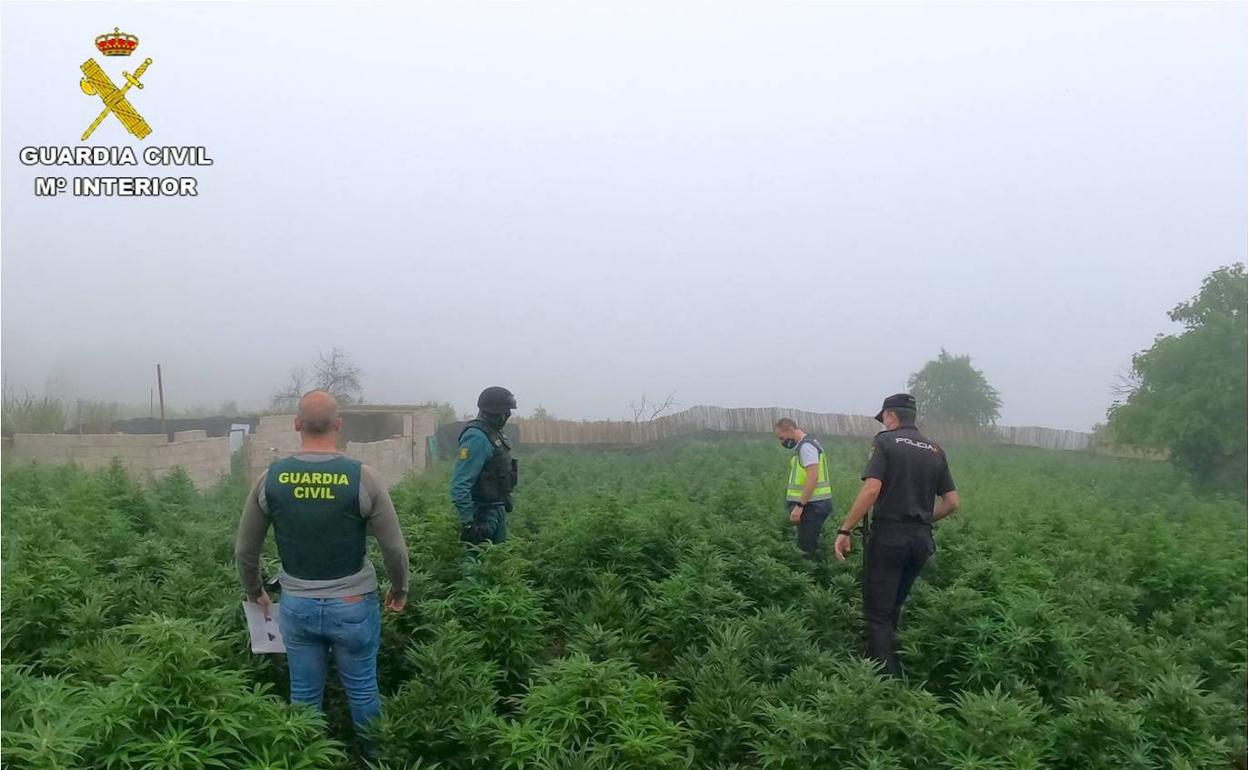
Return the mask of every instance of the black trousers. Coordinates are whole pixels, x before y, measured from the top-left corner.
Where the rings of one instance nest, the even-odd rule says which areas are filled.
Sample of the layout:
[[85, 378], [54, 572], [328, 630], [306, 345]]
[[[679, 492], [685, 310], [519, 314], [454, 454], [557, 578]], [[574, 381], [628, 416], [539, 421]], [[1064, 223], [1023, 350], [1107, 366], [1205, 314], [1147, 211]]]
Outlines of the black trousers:
[[867, 640], [867, 656], [882, 663], [887, 673], [896, 677], [902, 676], [902, 668], [896, 655], [895, 644], [901, 608], [922, 568], [935, 549], [930, 527], [922, 526], [891, 527], [887, 525], [874, 525], [868, 535], [864, 552], [863, 601]]
[[[820, 533], [826, 521], [833, 511], [831, 500], [808, 501], [796, 526], [797, 531], [796, 538], [798, 547], [808, 554], [814, 553], [818, 547]], [[787, 507], [790, 511], [796, 506], [796, 502], [789, 502]]]

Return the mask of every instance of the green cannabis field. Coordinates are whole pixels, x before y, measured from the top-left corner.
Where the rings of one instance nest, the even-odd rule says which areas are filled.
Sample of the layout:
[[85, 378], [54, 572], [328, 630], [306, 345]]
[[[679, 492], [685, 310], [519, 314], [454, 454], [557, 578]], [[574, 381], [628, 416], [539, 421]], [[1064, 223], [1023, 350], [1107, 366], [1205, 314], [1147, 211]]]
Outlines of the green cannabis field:
[[[959, 515], [937, 527], [938, 548], [902, 619], [907, 682], [885, 680], [860, 657], [859, 542], [850, 563], [804, 559], [793, 545], [781, 502], [787, 454], [770, 440], [690, 440], [658, 450], [522, 451], [522, 483], [508, 545], [487, 550], [468, 578], [443, 471], [404, 482], [394, 493], [412, 553], [413, 591], [406, 613], [385, 615], [380, 665], [386, 712], [378, 727], [385, 768], [814, 768], [992, 770], [1036, 768], [1146, 770], [1244, 767], [1248, 641], [1248, 533], [1244, 501], [1202, 492], [1163, 463], [1082, 454], [954, 445], [948, 450], [964, 504]], [[90, 474], [71, 468], [14, 468], [3, 477], [3, 766], [9, 768], [339, 768], [355, 762], [342, 694], [331, 685], [326, 718], [286, 704], [284, 658], [249, 654], [232, 556], [233, 534], [245, 489], [237, 478], [202, 496], [179, 475], [142, 487], [115, 469]], [[866, 441], [829, 443], [839, 521], [856, 491]]]

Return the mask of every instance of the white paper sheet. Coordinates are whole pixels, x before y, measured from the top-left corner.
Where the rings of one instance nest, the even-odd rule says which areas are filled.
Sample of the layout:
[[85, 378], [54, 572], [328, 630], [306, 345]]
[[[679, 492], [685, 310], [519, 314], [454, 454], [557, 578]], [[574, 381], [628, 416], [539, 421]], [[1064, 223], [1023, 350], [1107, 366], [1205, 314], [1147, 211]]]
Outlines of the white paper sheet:
[[259, 604], [244, 601], [243, 606], [244, 614], [247, 621], [251, 644], [251, 648], [254, 653], [286, 653], [278, 622], [279, 603], [271, 603], [267, 620]]

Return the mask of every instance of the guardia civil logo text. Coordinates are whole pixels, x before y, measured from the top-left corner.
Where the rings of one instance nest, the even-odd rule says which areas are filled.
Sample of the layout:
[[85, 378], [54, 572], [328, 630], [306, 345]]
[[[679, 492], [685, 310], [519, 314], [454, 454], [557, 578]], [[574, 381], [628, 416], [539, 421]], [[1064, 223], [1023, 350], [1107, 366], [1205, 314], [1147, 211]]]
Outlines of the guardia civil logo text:
[[[80, 65], [79, 87], [98, 111], [80, 136], [80, 141], [109, 136], [144, 141], [154, 130], [132, 99], [149, 84], [143, 78], [153, 63], [152, 57], [145, 58], [134, 70], [122, 69], [118, 77], [111, 75], [93, 55]], [[185, 167], [210, 167], [214, 164], [205, 147], [196, 145], [166, 146], [152, 145], [136, 150], [132, 141], [111, 146], [30, 145], [21, 148], [18, 156], [22, 165], [46, 167], [77, 166], [122, 168], [143, 165], [154, 168]], [[34, 195], [41, 198], [71, 197], [138, 198], [163, 197], [194, 198], [200, 195], [198, 176], [185, 175], [141, 174], [129, 175], [105, 172], [101, 175], [37, 176], [33, 179]], [[116, 61], [124, 63], [140, 47], [139, 37], [116, 26], [112, 32], [96, 35], [94, 45], [105, 64]], [[55, 76], [59, 83], [64, 76], [62, 71]], [[84, 107], [84, 122], [91, 112]]]

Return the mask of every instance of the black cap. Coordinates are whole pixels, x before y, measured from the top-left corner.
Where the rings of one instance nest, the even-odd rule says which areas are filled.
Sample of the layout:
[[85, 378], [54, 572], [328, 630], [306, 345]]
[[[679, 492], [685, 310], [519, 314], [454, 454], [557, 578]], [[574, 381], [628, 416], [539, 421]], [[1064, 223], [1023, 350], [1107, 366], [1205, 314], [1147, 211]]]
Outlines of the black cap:
[[515, 396], [507, 389], [499, 386], [491, 386], [482, 391], [478, 399], [477, 406], [481, 411], [493, 413], [500, 413], [517, 408]]
[[891, 395], [884, 400], [881, 410], [876, 414], [874, 419], [879, 422], [883, 422], [883, 413], [885, 410], [906, 409], [917, 411], [917, 406], [915, 398], [912, 395], [905, 393]]

